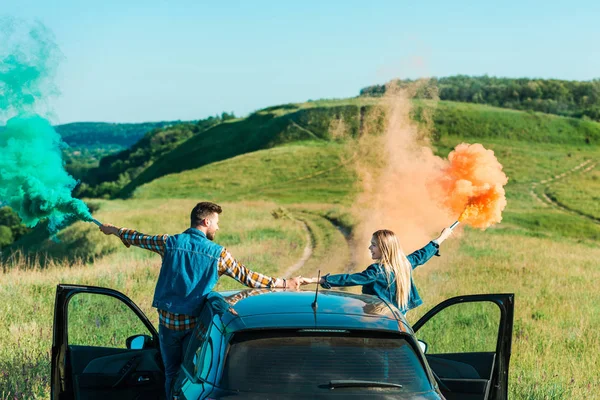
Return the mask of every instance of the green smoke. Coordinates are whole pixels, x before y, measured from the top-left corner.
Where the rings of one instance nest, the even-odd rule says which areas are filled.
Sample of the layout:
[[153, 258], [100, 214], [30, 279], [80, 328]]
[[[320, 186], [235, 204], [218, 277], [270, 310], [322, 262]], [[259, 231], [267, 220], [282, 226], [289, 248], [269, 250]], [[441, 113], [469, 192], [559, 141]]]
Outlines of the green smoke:
[[0, 204], [6, 204], [16, 211], [27, 226], [35, 226], [41, 219], [48, 219], [50, 230], [54, 231], [75, 218], [91, 221], [92, 217], [86, 205], [80, 200], [73, 198], [71, 193], [77, 182], [65, 171], [61, 153], [62, 141], [47, 119], [40, 114], [49, 114], [46, 100], [58, 94], [53, 78], [58, 64], [62, 56], [49, 31], [40, 23], [30, 27], [16, 19], [0, 19], [0, 115], [0, 122], [6, 121], [6, 127], [0, 129]]

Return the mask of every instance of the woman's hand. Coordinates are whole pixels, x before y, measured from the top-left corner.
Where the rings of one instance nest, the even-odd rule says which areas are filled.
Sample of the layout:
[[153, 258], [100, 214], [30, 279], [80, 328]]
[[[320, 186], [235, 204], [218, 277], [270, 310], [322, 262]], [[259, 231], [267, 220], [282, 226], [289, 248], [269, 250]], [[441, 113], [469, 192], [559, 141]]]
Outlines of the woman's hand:
[[307, 278], [303, 276], [303, 277], [300, 278], [300, 283], [303, 287], [305, 285], [309, 285], [312, 283], [317, 283], [317, 278]]
[[440, 234], [438, 238], [435, 239], [438, 244], [440, 244], [448, 238], [453, 232], [454, 231], [448, 228], [444, 228]]

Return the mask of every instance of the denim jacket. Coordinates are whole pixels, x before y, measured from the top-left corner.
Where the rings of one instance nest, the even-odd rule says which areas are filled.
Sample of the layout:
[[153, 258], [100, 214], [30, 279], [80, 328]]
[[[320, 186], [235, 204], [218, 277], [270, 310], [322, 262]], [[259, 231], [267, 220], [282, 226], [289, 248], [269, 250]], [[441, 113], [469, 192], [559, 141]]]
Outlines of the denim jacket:
[[[389, 286], [383, 267], [379, 263], [371, 264], [364, 272], [348, 274], [325, 275], [322, 287], [328, 289], [332, 287], [353, 286], [362, 285], [362, 293], [365, 294], [375, 295], [388, 302], [393, 304], [398, 308], [398, 303], [396, 300], [396, 288], [395, 277], [392, 276], [392, 282]], [[431, 241], [423, 248], [414, 252], [407, 256], [408, 259], [414, 269], [418, 266], [423, 264], [435, 255], [439, 255], [439, 245]], [[407, 307], [401, 310], [404, 314], [410, 309], [415, 308], [423, 303], [414, 284], [411, 272], [411, 284]]]
[[169, 236], [166, 242], [162, 265], [156, 287], [152, 306], [158, 309], [174, 313], [196, 316], [200, 313], [203, 301], [208, 293], [214, 288], [218, 279], [218, 263], [223, 247], [209, 240], [203, 232], [194, 228], [190, 228], [181, 234]]

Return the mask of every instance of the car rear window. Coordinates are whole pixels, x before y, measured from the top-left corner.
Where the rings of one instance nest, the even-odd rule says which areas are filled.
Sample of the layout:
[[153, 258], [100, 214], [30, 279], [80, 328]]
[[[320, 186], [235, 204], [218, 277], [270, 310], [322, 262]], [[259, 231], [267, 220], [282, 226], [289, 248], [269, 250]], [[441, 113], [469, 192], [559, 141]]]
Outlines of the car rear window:
[[[219, 387], [231, 390], [266, 392], [278, 391], [287, 392], [320, 392], [330, 389], [330, 380], [357, 380], [400, 384], [403, 388], [376, 388], [382, 390], [421, 392], [430, 390], [431, 386], [422, 365], [410, 344], [400, 336], [385, 336], [368, 332], [351, 332], [330, 333], [306, 332], [249, 332], [236, 334], [231, 342]], [[336, 388], [336, 390], [375, 390], [367, 388]]]

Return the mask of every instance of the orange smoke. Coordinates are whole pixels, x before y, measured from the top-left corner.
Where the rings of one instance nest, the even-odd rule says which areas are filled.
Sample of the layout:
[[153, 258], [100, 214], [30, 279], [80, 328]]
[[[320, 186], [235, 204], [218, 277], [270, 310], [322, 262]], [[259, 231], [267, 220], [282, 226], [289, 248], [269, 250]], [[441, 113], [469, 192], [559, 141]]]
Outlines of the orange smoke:
[[502, 220], [501, 214], [507, 203], [503, 186], [509, 181], [502, 169], [502, 166], [496, 158], [493, 151], [485, 149], [481, 144], [473, 144], [461, 143], [448, 156], [449, 165], [443, 169], [440, 185], [444, 192], [446, 206], [456, 215], [460, 214], [459, 221], [473, 227], [484, 229]]
[[[436, 183], [433, 189], [429, 187], [432, 182], [437, 182], [440, 172], [448, 162], [434, 155], [430, 145], [430, 133], [432, 129], [435, 100], [430, 103], [423, 104], [421, 110], [422, 124], [417, 124], [412, 117], [413, 105], [411, 100], [417, 91], [431, 90], [428, 79], [400, 87], [397, 81], [386, 84], [386, 93], [374, 106], [365, 112], [361, 135], [354, 141], [349, 141], [354, 167], [359, 178], [358, 182], [360, 191], [355, 200], [352, 210], [357, 223], [353, 231], [353, 239], [358, 249], [353, 256], [354, 264], [372, 263], [367, 249], [374, 231], [381, 229], [390, 229], [396, 233], [406, 254], [420, 248], [445, 226], [453, 221], [458, 214], [450, 216], [447, 208], [443, 206], [445, 196]], [[435, 99], [436, 93], [430, 94]]]

